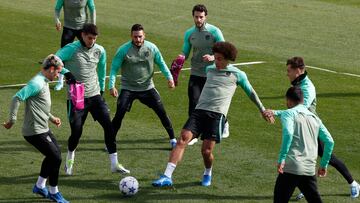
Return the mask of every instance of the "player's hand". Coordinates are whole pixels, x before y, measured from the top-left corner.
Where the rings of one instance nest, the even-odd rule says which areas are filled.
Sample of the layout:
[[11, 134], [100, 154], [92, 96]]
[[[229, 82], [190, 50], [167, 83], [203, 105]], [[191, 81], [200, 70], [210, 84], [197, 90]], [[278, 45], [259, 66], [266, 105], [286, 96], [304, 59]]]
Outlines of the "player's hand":
[[75, 84], [76, 83], [76, 79], [74, 75], [70, 72], [65, 73], [64, 75], [66, 79], [67, 84]]
[[174, 80], [168, 80], [168, 86], [170, 89], [174, 89], [175, 87], [175, 85]]
[[56, 24], [56, 30], [59, 31], [61, 30], [61, 22], [57, 23]]
[[116, 88], [112, 88], [111, 90], [110, 88], [110, 95], [114, 97], [118, 97], [118, 92]]
[[60, 127], [62, 123], [61, 124], [61, 119], [57, 117], [56, 117], [52, 120], [50, 121], [58, 127]]
[[321, 177], [325, 177], [327, 174], [327, 169], [325, 168], [321, 168], [321, 166], [318, 170], [318, 176]]
[[203, 61], [208, 62], [214, 61], [215, 59], [216, 58], [212, 55], [207, 54], [202, 57]]
[[8, 122], [4, 122], [3, 125], [6, 129], [10, 129], [13, 125], [13, 123], [9, 121]]
[[285, 165], [284, 161], [283, 163], [281, 163], [277, 165], [277, 169], [278, 173], [283, 174], [284, 173], [283, 169]]
[[272, 124], [275, 123], [275, 120], [273, 111], [270, 109], [266, 109], [266, 110], [262, 112], [262, 115], [264, 119], [268, 122]]

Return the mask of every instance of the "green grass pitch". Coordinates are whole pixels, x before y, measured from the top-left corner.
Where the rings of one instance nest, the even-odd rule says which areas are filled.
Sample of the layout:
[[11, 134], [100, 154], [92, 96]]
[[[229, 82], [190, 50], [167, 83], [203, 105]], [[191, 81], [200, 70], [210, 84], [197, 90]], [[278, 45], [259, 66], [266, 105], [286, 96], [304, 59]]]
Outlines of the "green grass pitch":
[[[97, 42], [105, 47], [107, 51], [109, 69], [113, 55], [119, 46], [130, 39], [130, 26], [137, 22], [144, 25], [147, 39], [157, 44], [168, 64], [180, 53], [185, 30], [192, 25], [191, 9], [195, 3], [205, 3], [209, 11], [208, 22], [217, 26], [223, 31], [226, 40], [234, 43], [239, 48], [239, 56], [236, 62], [266, 61], [265, 64], [240, 67], [248, 74], [250, 81], [267, 108], [285, 109], [284, 94], [289, 85], [284, 64], [287, 58], [297, 55], [303, 56], [308, 65], [336, 71], [360, 75], [359, 57], [360, 41], [359, 0], [256, 0], [196, 1], [188, 0], [178, 1], [156, 0], [140, 1], [96, 0], [97, 22], [101, 33]], [[108, 156], [104, 151], [103, 133], [101, 127], [89, 116], [76, 154], [74, 175], [70, 177], [65, 176], [62, 163], [59, 182], [59, 188], [65, 198], [73, 202], [272, 202], [273, 188], [277, 174], [275, 165], [281, 141], [281, 131], [279, 121], [273, 126], [263, 121], [255, 106], [239, 87], [234, 97], [229, 113], [230, 137], [215, 147], [214, 155], [213, 184], [210, 188], [201, 187], [200, 182], [203, 171], [203, 165], [199, 143], [186, 149], [184, 158], [174, 173], [174, 187], [165, 189], [153, 188], [150, 182], [164, 171], [170, 150], [167, 135], [155, 114], [139, 102], [135, 102], [131, 111], [125, 117], [122, 128], [117, 137], [119, 158], [141, 185], [139, 193], [131, 198], [122, 197], [118, 189], [118, 183], [122, 177], [118, 174], [111, 174]], [[41, 69], [37, 62], [59, 48], [61, 33], [55, 30], [53, 15], [55, 1], [33, 0], [2, 0], [0, 6], [0, 85], [25, 83]], [[317, 111], [335, 140], [334, 153], [345, 162], [356, 180], [360, 180], [360, 133], [359, 126], [360, 98], [360, 77], [309, 69], [309, 74], [317, 89], [318, 106]], [[37, 178], [43, 156], [23, 139], [21, 130], [24, 106], [22, 103], [17, 124], [10, 131], [0, 127], [0, 202], [49, 202], [32, 194], [31, 189]], [[153, 77], [178, 136], [187, 116], [187, 81], [190, 73], [184, 70], [180, 77], [180, 85], [173, 92], [168, 89], [164, 77], [158, 74]], [[317, 181], [324, 202], [359, 202], [359, 200], [350, 201], [348, 184], [334, 168], [329, 167], [328, 176]], [[50, 126], [59, 142], [65, 159], [69, 125], [66, 118], [65, 92], [52, 92], [52, 113], [62, 118], [63, 124], [61, 128]], [[8, 109], [11, 98], [19, 88], [0, 88], [0, 121], [8, 119]], [[116, 102], [106, 90], [105, 96], [113, 117], [116, 109]]]

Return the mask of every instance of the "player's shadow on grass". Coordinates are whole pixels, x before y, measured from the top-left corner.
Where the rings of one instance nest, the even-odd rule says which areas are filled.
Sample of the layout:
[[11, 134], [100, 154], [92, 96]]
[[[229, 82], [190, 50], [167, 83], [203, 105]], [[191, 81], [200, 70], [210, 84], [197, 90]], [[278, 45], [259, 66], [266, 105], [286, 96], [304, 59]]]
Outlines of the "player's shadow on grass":
[[39, 174], [37, 173], [32, 173], [34, 174], [29, 174], [25, 175], [17, 176], [6, 177], [0, 176], [0, 185], [11, 185], [26, 184], [30, 184], [30, 189], [36, 181], [37, 178]]
[[38, 196], [40, 197], [38, 197], [34, 195], [34, 197], [24, 197], [16, 198], [18, 197], [12, 198], [1, 198], [0, 196], [0, 203], [2, 202], [11, 203], [19, 203], [19, 202], [23, 203], [30, 202], [32, 203], [37, 202], [35, 203], [41, 202], [45, 202], [49, 203], [50, 201], [51, 200]]

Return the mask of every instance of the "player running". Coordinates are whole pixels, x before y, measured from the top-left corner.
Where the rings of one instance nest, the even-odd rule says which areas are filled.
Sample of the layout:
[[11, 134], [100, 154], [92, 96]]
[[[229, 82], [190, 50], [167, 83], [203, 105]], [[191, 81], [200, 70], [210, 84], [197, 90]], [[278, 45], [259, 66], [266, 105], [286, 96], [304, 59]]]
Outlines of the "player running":
[[[309, 78], [306, 71], [306, 67], [304, 61], [302, 57], [294, 57], [287, 60], [287, 75], [292, 85], [293, 86], [301, 88], [304, 96], [304, 104], [310, 111], [316, 115], [316, 91], [315, 87], [312, 82]], [[342, 175], [350, 185], [350, 193], [352, 198], [356, 198], [359, 196], [360, 186], [353, 178], [350, 172], [344, 163], [340, 160], [332, 153], [329, 164], [334, 167], [337, 171], [341, 173]], [[324, 151], [324, 146], [322, 142], [318, 141], [319, 145], [318, 146], [318, 155], [322, 158]], [[282, 109], [277, 111], [274, 111], [274, 115], [280, 117], [283, 113]], [[302, 193], [297, 196], [297, 200], [298, 199], [304, 198]], [[269, 112], [271, 114], [273, 113]]]
[[[193, 7], [192, 14], [195, 25], [193, 26], [185, 32], [184, 41], [182, 49], [182, 53], [175, 59], [172, 66], [176, 63], [181, 67], [179, 68], [172, 67], [172, 72], [176, 85], [178, 78], [179, 72], [185, 60], [189, 58], [190, 52], [193, 48], [193, 55], [191, 59], [191, 72], [188, 85], [188, 101], [189, 99], [188, 115], [190, 116], [194, 110], [198, 102], [201, 93], [203, 88], [206, 81], [206, 73], [205, 68], [210, 65], [214, 64], [214, 56], [212, 50], [214, 43], [218, 42], [225, 41], [222, 33], [220, 29], [215, 26], [208, 23], [206, 21], [208, 11], [205, 5], [198, 4]], [[227, 121], [226, 124], [223, 135], [224, 138], [229, 136], [228, 123]], [[199, 140], [195, 137], [188, 145], [192, 145]]]
[[[155, 44], [145, 40], [145, 34], [143, 26], [139, 24], [134, 24], [131, 29], [131, 36], [132, 40], [119, 47], [113, 59], [110, 74], [110, 80], [109, 84], [110, 94], [114, 97], [118, 97], [116, 114], [112, 121], [113, 126], [114, 128], [115, 136], [120, 128], [124, 117], [127, 111], [130, 111], [133, 102], [136, 98], [141, 102], [154, 110], [154, 111], [160, 119], [163, 126], [169, 135], [171, 147], [174, 148], [176, 145], [176, 141], [171, 121], [167, 115], [164, 107], [161, 101], [160, 96], [153, 83], [154, 63], [156, 63], [167, 80], [168, 86], [171, 89], [175, 87], [173, 78], [159, 50]], [[121, 71], [121, 81], [120, 96], [115, 86], [116, 76], [120, 69]]]
[[324, 149], [323, 155], [320, 163], [320, 167], [317, 174], [321, 177], [326, 176], [328, 163], [330, 159], [334, 144], [333, 140], [330, 134], [319, 118], [313, 113], [309, 111], [307, 107], [303, 103], [304, 99], [302, 91], [299, 87], [294, 86], [288, 89], [286, 93], [287, 105], [289, 109], [282, 112], [281, 116], [282, 130], [282, 143], [278, 161], [278, 165], [277, 170], [279, 174], [277, 178], [274, 190], [274, 203], [279, 203], [288, 202], [294, 191], [295, 187], [299, 187], [308, 202], [322, 203], [317, 187], [316, 178], [316, 166], [318, 143], [319, 139], [323, 143]]
[[68, 140], [68, 150], [65, 167], [65, 173], [68, 175], [72, 175], [76, 148], [77, 148], [88, 113], [90, 112], [93, 118], [100, 123], [104, 131], [105, 142], [111, 163], [111, 172], [130, 173], [130, 171], [124, 168], [118, 161], [115, 137], [107, 105], [101, 95], [102, 95], [105, 89], [106, 65], [106, 53], [103, 47], [95, 43], [98, 35], [98, 30], [95, 24], [85, 24], [82, 31], [80, 40], [67, 45], [58, 51], [56, 55], [60, 57], [65, 64], [65, 67], [71, 71], [79, 82], [84, 83], [85, 89], [85, 101], [84, 99], [85, 106], [83, 110], [76, 110], [70, 99], [67, 100], [69, 120], [71, 129], [71, 134]]
[[[237, 86], [241, 87], [247, 95], [255, 104], [262, 113], [265, 109], [263, 105], [248, 80], [246, 74], [228, 63], [235, 60], [237, 53], [236, 48], [228, 42], [216, 42], [212, 49], [215, 59], [215, 64], [207, 67], [207, 79], [197, 105], [182, 129], [180, 138], [177, 145], [170, 154], [169, 161], [163, 176], [162, 174], [159, 179], [152, 182], [153, 186], [158, 187], [169, 186], [173, 184], [172, 179], [172, 175], [178, 163], [182, 158], [186, 147], [193, 137], [201, 135], [203, 142], [201, 150], [204, 162], [205, 168], [202, 181], [202, 186], [210, 186], [212, 178], [212, 165], [214, 158], [212, 152], [216, 143], [220, 143], [225, 122], [229, 107]], [[273, 118], [268, 118], [271, 123]]]
[[[15, 124], [19, 107], [21, 102], [25, 102], [25, 112], [22, 132], [25, 139], [28, 142], [41, 152], [45, 157], [42, 163], [40, 174], [36, 183], [33, 188], [33, 192], [57, 202], [67, 203], [67, 202], [59, 191], [58, 186], [59, 169], [61, 164], [61, 151], [54, 136], [49, 128], [48, 123], [49, 120], [59, 128], [61, 124], [60, 118], [54, 116], [50, 113], [51, 105], [51, 100], [48, 82], [56, 79], [63, 68], [63, 64], [60, 58], [52, 54], [51, 54], [42, 62], [42, 70], [35, 76], [20, 90], [13, 96], [10, 108], [9, 120], [2, 125], [7, 129], [9, 129]], [[46, 184], [48, 178], [49, 180], [49, 190], [47, 189]]]
[[[80, 39], [81, 35], [81, 30], [85, 23], [89, 23], [96, 24], [96, 12], [95, 7], [94, 0], [57, 0], [55, 6], [55, 20], [56, 30], [59, 31], [61, 30], [62, 26], [60, 19], [60, 14], [62, 7], [64, 10], [64, 23], [62, 35], [61, 40], [61, 48], [68, 44], [73, 42], [75, 38]], [[60, 75], [57, 83], [54, 89], [57, 90], [61, 90], [63, 86], [63, 77], [64, 76]], [[90, 17], [87, 14], [87, 7], [89, 11]]]

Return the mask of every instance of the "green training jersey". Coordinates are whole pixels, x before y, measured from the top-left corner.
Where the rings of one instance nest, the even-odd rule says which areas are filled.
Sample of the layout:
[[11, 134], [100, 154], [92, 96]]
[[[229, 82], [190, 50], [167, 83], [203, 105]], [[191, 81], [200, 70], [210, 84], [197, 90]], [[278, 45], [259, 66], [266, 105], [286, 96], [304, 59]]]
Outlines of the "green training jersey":
[[321, 167], [326, 168], [330, 159], [334, 144], [334, 142], [330, 134], [319, 118], [314, 114], [308, 110], [306, 106], [300, 104], [290, 109], [286, 110], [281, 114], [282, 132], [282, 142], [281, 149], [279, 154], [278, 163], [285, 163], [284, 172], [299, 175], [314, 176], [316, 169], [316, 162], [318, 154], [318, 139], [325, 144], [324, 151], [320, 164]]
[[[313, 113], [317, 115], [316, 110], [317, 99], [316, 98], [316, 91], [315, 87], [309, 77], [305, 75], [302, 75], [303, 79], [301, 80], [296, 80], [296, 82], [293, 82], [292, 85], [298, 87], [302, 90], [304, 99], [304, 103], [303, 104]], [[275, 116], [281, 116], [281, 112], [282, 114], [283, 110], [277, 110], [275, 111], [274, 112]]]
[[80, 41], [76, 41], [69, 44], [57, 51], [56, 55], [64, 62], [64, 66], [74, 75], [77, 81], [84, 83], [85, 89], [85, 99], [100, 94], [100, 91], [105, 91], [106, 65], [106, 53], [104, 48], [98, 44], [94, 44], [90, 49], [82, 45]]
[[191, 59], [191, 75], [206, 77], [206, 73], [205, 68], [214, 62], [207, 62], [203, 61], [203, 56], [207, 54], [213, 55], [212, 48], [215, 43], [221, 41], [225, 41], [222, 33], [220, 29], [211, 24], [205, 23], [201, 28], [197, 28], [195, 25], [189, 29], [185, 32], [184, 41], [182, 51], [186, 58], [187, 59], [189, 55], [192, 47], [193, 49], [193, 55]]
[[[84, 24], [87, 23], [91, 23], [96, 24], [96, 14], [94, 0], [57, 0], [55, 6], [55, 23], [60, 23], [60, 12], [63, 6], [64, 10], [64, 27], [69, 28], [76, 30], [80, 30], [82, 29]], [[87, 19], [87, 12], [86, 8], [88, 8], [90, 12], [90, 19]]]
[[144, 44], [140, 47], [138, 47], [131, 42], [133, 41], [130, 41], [120, 46], [115, 55], [112, 62], [110, 74], [109, 89], [115, 88], [116, 76], [120, 69], [121, 72], [121, 88], [119, 89], [124, 89], [134, 91], [143, 91], [148, 90], [154, 87], [153, 79], [154, 69], [154, 62], [159, 68], [163, 75], [169, 80], [173, 79], [171, 74], [159, 50], [156, 45], [148, 41], [144, 41]]
[[240, 86], [245, 92], [250, 99], [256, 104], [260, 111], [264, 111], [265, 109], [257, 95], [255, 91], [252, 87], [245, 73], [237, 68], [230, 64], [224, 69], [219, 70], [213, 65], [207, 67], [207, 79], [203, 89], [200, 96], [196, 109], [200, 109], [215, 112], [220, 113], [226, 116], [228, 112], [232, 98], [235, 92], [237, 86]]
[[24, 120], [22, 130], [23, 136], [30, 136], [39, 134], [44, 133], [49, 131], [48, 122], [49, 119], [54, 119], [50, 112], [51, 102], [50, 92], [48, 83], [48, 79], [40, 72], [34, 77], [20, 90], [15, 94], [11, 102], [9, 120], [13, 123], [15, 123], [17, 119], [17, 113], [21, 102], [25, 101], [25, 109]]

